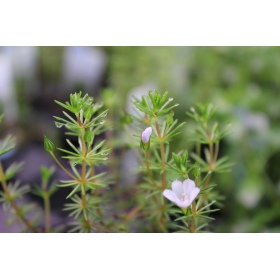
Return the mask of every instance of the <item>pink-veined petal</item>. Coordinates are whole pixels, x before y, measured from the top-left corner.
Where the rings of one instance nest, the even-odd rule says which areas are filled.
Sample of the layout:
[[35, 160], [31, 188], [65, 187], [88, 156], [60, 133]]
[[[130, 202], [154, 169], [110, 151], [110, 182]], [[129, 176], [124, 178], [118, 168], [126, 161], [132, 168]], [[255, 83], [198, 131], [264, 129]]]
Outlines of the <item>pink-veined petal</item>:
[[180, 201], [181, 197], [182, 199], [183, 189], [183, 185], [181, 181], [177, 180], [173, 181], [171, 186], [173, 193], [174, 191]]
[[195, 183], [194, 181], [190, 179], [186, 179], [185, 181], [184, 179], [183, 186], [183, 190], [184, 194], [188, 196], [189, 197], [190, 197], [193, 190], [196, 186], [195, 187]]

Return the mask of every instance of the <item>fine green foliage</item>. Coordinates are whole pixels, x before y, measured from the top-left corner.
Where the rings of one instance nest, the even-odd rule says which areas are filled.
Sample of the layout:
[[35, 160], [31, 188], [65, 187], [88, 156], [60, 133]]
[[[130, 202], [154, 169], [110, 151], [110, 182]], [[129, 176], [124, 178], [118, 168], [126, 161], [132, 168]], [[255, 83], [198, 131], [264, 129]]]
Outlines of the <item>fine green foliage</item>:
[[[12, 163], [5, 171], [0, 160], [0, 181], [2, 186], [2, 190], [0, 190], [0, 202], [2, 203], [4, 211], [6, 212], [9, 218], [7, 221], [10, 225], [17, 224], [21, 227], [23, 231], [39, 232], [42, 231], [38, 228], [40, 221], [41, 215], [41, 211], [34, 203], [30, 203], [22, 200], [25, 195], [30, 192], [30, 186], [26, 185], [21, 185], [20, 181], [11, 181], [17, 173], [21, 171], [23, 167], [23, 163]], [[0, 146], [0, 156], [7, 154], [15, 148], [15, 137], [9, 135], [5, 137]], [[0, 120], [1, 122], [4, 116], [0, 116]]]
[[63, 103], [59, 101], [54, 101], [60, 106], [67, 111], [62, 111], [65, 118], [55, 116], [55, 124], [57, 128], [65, 127], [67, 130], [66, 134], [77, 142], [78, 146], [71, 140], [67, 138], [68, 149], [58, 148], [56, 149], [62, 153], [62, 158], [67, 159], [71, 169], [64, 167], [54, 153], [54, 144], [50, 144], [51, 140], [45, 140], [45, 148], [51, 155], [61, 168], [70, 178], [66, 180], [61, 180], [57, 187], [69, 188], [69, 193], [66, 198], [72, 201], [65, 205], [64, 210], [71, 211], [69, 215], [75, 219], [74, 227], [71, 231], [78, 231], [85, 232], [100, 231], [100, 223], [102, 214], [100, 208], [101, 201], [98, 197], [100, 189], [107, 187], [107, 183], [106, 172], [96, 173], [95, 167], [105, 163], [108, 159], [108, 155], [111, 149], [105, 147], [105, 141], [100, 141], [97, 136], [106, 130], [106, 122], [105, 118], [108, 110], [102, 110], [102, 103], [95, 103], [93, 98], [86, 94], [82, 97], [82, 92], [78, 93], [70, 94], [70, 101]]
[[[165, 232], [176, 230], [180, 232], [200, 232], [208, 225], [207, 220], [213, 220], [211, 213], [220, 210], [212, 207], [220, 197], [212, 191], [216, 184], [211, 183], [211, 176], [212, 172], [226, 172], [231, 165], [227, 162], [227, 158], [218, 159], [218, 155], [219, 141], [223, 138], [228, 135], [227, 128], [219, 131], [217, 122], [211, 123], [216, 111], [212, 104], [197, 104], [197, 110], [191, 107], [191, 112], [186, 114], [197, 122], [196, 130], [193, 139], [197, 145], [197, 153], [191, 153], [193, 163], [189, 158], [189, 153], [187, 149], [177, 152], [170, 151], [170, 143], [181, 131], [186, 122], [179, 124], [172, 110], [179, 105], [170, 105], [174, 98], [167, 98], [169, 93], [165, 92], [162, 96], [156, 91], [154, 91], [134, 102], [136, 109], [145, 114], [137, 113], [141, 117], [130, 116], [138, 122], [138, 131], [137, 139], [140, 134], [140, 147], [143, 151], [140, 155], [141, 164], [140, 169], [144, 176], [143, 181], [140, 186], [141, 190], [139, 200], [144, 214], [141, 216], [146, 217], [154, 231]], [[199, 194], [197, 198], [189, 207], [178, 210], [174, 209], [172, 204], [163, 197], [164, 190], [169, 189], [172, 181], [181, 178], [187, 181], [190, 177], [194, 178], [195, 185], [199, 188]], [[143, 138], [147, 139], [145, 126], [149, 126], [153, 131], [146, 146], [143, 143]], [[208, 144], [208, 148], [204, 149], [206, 161], [202, 156], [200, 152], [202, 144]], [[212, 199], [216, 196], [216, 200]]]
[[[188, 120], [181, 122], [174, 117], [174, 109], [180, 104], [172, 104], [173, 98], [166, 92], [162, 95], [155, 90], [134, 101], [136, 115], [125, 113], [119, 114], [120, 122], [133, 139], [127, 146], [134, 149], [139, 158], [137, 173], [142, 175], [137, 184], [132, 209], [117, 213], [113, 208], [118, 204], [106, 188], [122, 175], [117, 176], [116, 154], [110, 155], [112, 148], [125, 146], [124, 142], [115, 141], [109, 123], [113, 123], [113, 117], [117, 112], [110, 100], [114, 92], [108, 89], [102, 95], [107, 105], [113, 110], [113, 114], [103, 107], [103, 103], [97, 102], [87, 94], [78, 93], [70, 94], [70, 100], [65, 103], [55, 100], [56, 104], [62, 108], [62, 116], [54, 116], [56, 128], [65, 130], [65, 146], [59, 147], [44, 135], [44, 149], [67, 176], [58, 183], [51, 180], [56, 170], [54, 166], [41, 166], [41, 185], [34, 185], [31, 192], [43, 200], [43, 211], [30, 204], [23, 204], [19, 206], [18, 201], [31, 190], [29, 186], [21, 186], [18, 181], [10, 181], [23, 167], [23, 163], [13, 163], [4, 171], [0, 163], [0, 179], [3, 189], [0, 193], [0, 199], [5, 210], [14, 213], [15, 217], [22, 221], [28, 231], [39, 232], [127, 232], [134, 222], [139, 231], [152, 232], [202, 232], [212, 230], [209, 221], [214, 220], [213, 213], [219, 210], [216, 206], [221, 206], [221, 197], [216, 184], [211, 181], [213, 173], [229, 172], [231, 165], [226, 157], [219, 158], [219, 142], [229, 134], [228, 127], [221, 129], [214, 118], [217, 109], [211, 104], [198, 104], [186, 114], [196, 122], [195, 130], [187, 141], [195, 141], [196, 151], [189, 152], [187, 148], [177, 151], [171, 145], [184, 129]], [[67, 202], [61, 208], [69, 213], [70, 223], [59, 228], [53, 227], [51, 221], [51, 207], [50, 198], [60, 188], [68, 189]], [[0, 155], [6, 154], [15, 147], [15, 138], [9, 135], [0, 144]], [[38, 214], [29, 219], [30, 212]], [[118, 125], [118, 134], [121, 129]], [[178, 207], [174, 207], [174, 202]]]
[[9, 152], [10, 151], [15, 148], [15, 138], [13, 136], [9, 135], [3, 140], [3, 141], [0, 145], [0, 156], [5, 154]]

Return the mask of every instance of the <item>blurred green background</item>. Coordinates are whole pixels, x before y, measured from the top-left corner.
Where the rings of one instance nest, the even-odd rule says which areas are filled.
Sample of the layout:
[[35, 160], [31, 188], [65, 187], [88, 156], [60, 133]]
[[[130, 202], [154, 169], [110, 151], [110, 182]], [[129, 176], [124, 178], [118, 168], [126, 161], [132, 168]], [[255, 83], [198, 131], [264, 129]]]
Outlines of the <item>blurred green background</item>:
[[[197, 102], [210, 102], [217, 107], [217, 119], [222, 127], [231, 122], [231, 134], [221, 144], [220, 156], [227, 155], [234, 165], [230, 174], [215, 174], [213, 179], [218, 185], [217, 189], [224, 198], [221, 210], [214, 215], [216, 219], [213, 223], [213, 231], [218, 232], [280, 232], [280, 174], [279, 170], [280, 158], [280, 78], [280, 47], [274, 47], [0, 47], [0, 100], [6, 116], [3, 131], [15, 133], [19, 140], [19, 150], [31, 145], [41, 145], [45, 133], [58, 142], [60, 137], [53, 124], [52, 116], [60, 114], [53, 101], [55, 99], [66, 101], [70, 93], [81, 90], [99, 98], [106, 87], [112, 89], [113, 94], [107, 104], [111, 110], [115, 112], [115, 126], [119, 127], [120, 113], [130, 109], [130, 94], [146, 94], [148, 90], [156, 89], [161, 93], [168, 92], [180, 106], [175, 109], [175, 116], [181, 121], [188, 121], [183, 132], [172, 145], [178, 151], [186, 148], [193, 149], [194, 143], [188, 142], [194, 123], [185, 113]], [[121, 134], [115, 129], [116, 138]]]

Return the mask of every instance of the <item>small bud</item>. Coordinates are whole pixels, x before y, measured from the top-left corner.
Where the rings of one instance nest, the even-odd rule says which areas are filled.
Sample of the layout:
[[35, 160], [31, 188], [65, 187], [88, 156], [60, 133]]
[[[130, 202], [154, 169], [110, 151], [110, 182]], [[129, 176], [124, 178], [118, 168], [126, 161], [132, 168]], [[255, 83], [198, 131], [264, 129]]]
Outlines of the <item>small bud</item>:
[[186, 169], [182, 164], [180, 167], [180, 172], [181, 170], [182, 174], [186, 174], [187, 170]]
[[142, 133], [140, 143], [140, 147], [144, 150], [146, 151], [149, 150], [150, 146], [150, 137], [152, 133], [152, 127], [149, 127], [145, 129]]
[[47, 152], [53, 152], [55, 150], [55, 146], [53, 142], [45, 136], [44, 137], [44, 147]]
[[141, 139], [142, 137], [142, 141], [145, 145], [146, 144], [149, 142], [151, 134], [152, 134], [152, 127], [150, 127], [146, 128], [142, 133], [142, 135]]

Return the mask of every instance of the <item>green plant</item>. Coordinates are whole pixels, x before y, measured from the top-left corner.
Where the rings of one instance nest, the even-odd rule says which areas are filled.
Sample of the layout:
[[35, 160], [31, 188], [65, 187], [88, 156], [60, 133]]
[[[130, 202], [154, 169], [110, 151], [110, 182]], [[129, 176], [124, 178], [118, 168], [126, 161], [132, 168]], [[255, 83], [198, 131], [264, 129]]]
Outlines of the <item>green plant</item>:
[[[171, 144], [181, 133], [186, 123], [174, 118], [174, 110], [179, 104], [172, 105], [173, 98], [169, 97], [167, 91], [162, 95], [155, 91], [134, 100], [137, 115], [123, 114], [119, 117], [126, 130], [135, 141], [130, 141], [128, 146], [134, 149], [139, 158], [138, 173], [144, 175], [136, 185], [136, 192], [133, 199], [133, 208], [128, 211], [119, 211], [117, 204], [109, 193], [113, 192], [107, 188], [114, 184], [114, 180], [125, 174], [117, 174], [116, 154], [109, 159], [109, 154], [114, 147], [123, 148], [125, 141], [113, 141], [114, 137], [123, 137], [114, 133], [118, 133], [122, 126], [116, 126], [118, 131], [112, 131], [107, 121], [108, 109], [103, 109], [103, 104], [95, 101], [88, 94], [82, 95], [82, 92], [70, 94], [70, 100], [65, 102], [55, 101], [62, 109], [62, 116], [54, 116], [57, 129], [65, 128], [66, 142], [69, 148], [59, 148], [45, 135], [44, 140], [44, 148], [69, 178], [58, 183], [50, 182], [56, 168], [41, 166], [41, 186], [33, 186], [32, 193], [42, 198], [43, 204], [43, 211], [33, 203], [20, 203], [20, 198], [31, 191], [30, 187], [20, 185], [18, 181], [12, 183], [11, 179], [22, 169], [22, 163], [14, 163], [4, 171], [0, 161], [0, 178], [3, 190], [0, 194], [5, 210], [9, 209], [20, 222], [25, 225], [26, 230], [36, 232], [55, 232], [59, 231], [76, 232], [127, 232], [132, 224], [136, 223], [139, 231], [150, 232], [201, 232], [212, 230], [207, 221], [214, 219], [212, 213], [219, 210], [215, 206], [221, 206], [221, 196], [212, 180], [212, 173], [219, 173], [228, 172], [231, 165], [226, 157], [219, 158], [219, 141], [228, 135], [228, 127], [220, 130], [217, 122], [213, 120], [216, 110], [212, 104], [199, 104], [186, 114], [196, 121], [194, 134], [187, 140], [196, 142], [196, 152], [190, 152], [186, 149], [176, 152]], [[67, 202], [63, 209], [68, 212], [72, 220], [68, 225], [61, 228], [53, 228], [51, 221], [51, 207], [50, 198], [58, 188], [68, 188]], [[0, 156], [9, 152], [15, 147], [15, 138], [8, 135], [0, 145]], [[112, 106], [109, 101], [114, 91], [107, 90], [102, 95], [107, 105]], [[109, 118], [110, 124], [114, 125], [114, 118], [112, 114]], [[111, 160], [115, 162], [108, 167], [107, 163]], [[175, 209], [174, 204], [180, 207]]]

